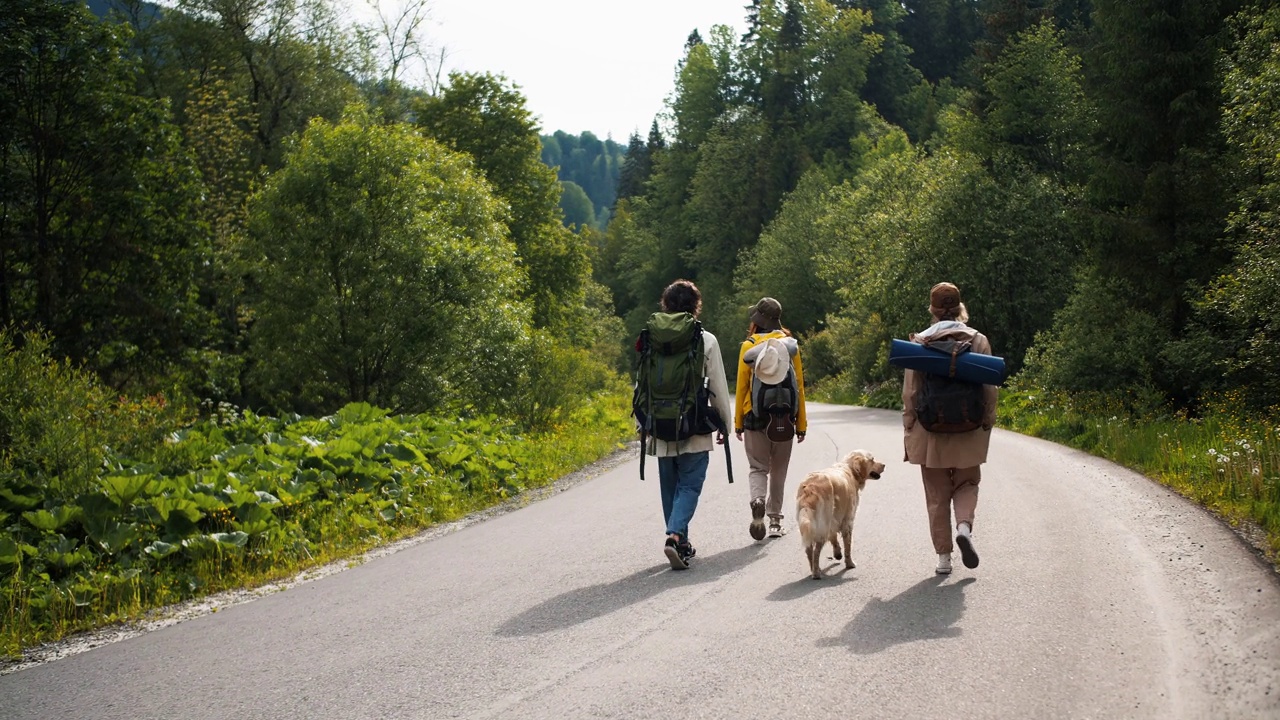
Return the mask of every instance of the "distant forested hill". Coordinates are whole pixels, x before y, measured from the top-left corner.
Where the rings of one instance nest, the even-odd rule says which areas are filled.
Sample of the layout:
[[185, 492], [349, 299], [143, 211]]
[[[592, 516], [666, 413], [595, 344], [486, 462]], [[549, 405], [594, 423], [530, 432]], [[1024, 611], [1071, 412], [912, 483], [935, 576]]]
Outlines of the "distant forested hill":
[[564, 187], [561, 203], [566, 225], [586, 225], [602, 229], [607, 224], [616, 196], [619, 177], [624, 157], [624, 148], [611, 139], [601, 140], [590, 132], [583, 132], [579, 137], [557, 130], [553, 135], [542, 136], [542, 159], [547, 165], [558, 168], [558, 176]]
[[153, 19], [162, 9], [160, 5], [143, 0], [86, 0], [85, 4], [96, 16], [104, 18], [113, 10], [120, 12], [127, 17], [135, 15], [139, 18]]

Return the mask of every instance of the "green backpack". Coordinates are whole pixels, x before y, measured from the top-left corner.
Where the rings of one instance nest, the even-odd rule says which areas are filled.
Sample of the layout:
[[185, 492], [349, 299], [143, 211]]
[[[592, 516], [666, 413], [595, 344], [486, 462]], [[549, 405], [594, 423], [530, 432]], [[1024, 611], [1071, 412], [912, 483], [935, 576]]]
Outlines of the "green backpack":
[[636, 370], [632, 409], [643, 434], [666, 441], [680, 441], [697, 434], [709, 434], [714, 428], [701, 426], [697, 413], [698, 397], [702, 384], [705, 359], [701, 323], [688, 313], [654, 313], [650, 317], [638, 340]]
[[632, 410], [641, 434], [641, 476], [643, 480], [645, 447], [650, 437], [672, 442], [684, 440], [696, 435], [709, 435], [719, 430], [727, 435], [727, 426], [711, 404], [707, 378], [703, 374], [705, 355], [701, 323], [689, 313], [659, 313], [651, 314], [635, 345], [637, 352]]

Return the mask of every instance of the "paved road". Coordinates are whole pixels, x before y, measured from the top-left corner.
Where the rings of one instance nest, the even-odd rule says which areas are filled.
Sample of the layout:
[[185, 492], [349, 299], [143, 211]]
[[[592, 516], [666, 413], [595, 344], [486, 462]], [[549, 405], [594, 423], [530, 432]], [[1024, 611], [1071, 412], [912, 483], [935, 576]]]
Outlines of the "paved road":
[[1228, 530], [1202, 511], [1130, 472], [1048, 443], [998, 431], [985, 473], [976, 532], [982, 567], [935, 577], [918, 472], [903, 463], [897, 413], [812, 405], [810, 440], [796, 448], [792, 473], [826, 465], [851, 448], [869, 448], [888, 466], [883, 478], [866, 489], [854, 535], [857, 568], [819, 581], [808, 580], [797, 533], [757, 545], [749, 539], [745, 458], [735, 442], [736, 485], [725, 484], [723, 456], [715, 457], [691, 534], [700, 551], [691, 571], [672, 573], [664, 560], [657, 483], [638, 481], [635, 461], [532, 505], [323, 579], [164, 629], [0, 678], [0, 717], [53, 719], [450, 718], [1273, 718], [1280, 717], [1280, 582]]

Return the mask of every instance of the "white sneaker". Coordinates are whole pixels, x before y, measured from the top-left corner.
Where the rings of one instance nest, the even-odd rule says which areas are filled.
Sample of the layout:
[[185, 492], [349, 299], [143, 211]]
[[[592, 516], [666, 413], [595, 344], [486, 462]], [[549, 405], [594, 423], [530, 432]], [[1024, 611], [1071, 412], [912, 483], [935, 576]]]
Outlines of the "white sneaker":
[[949, 554], [938, 554], [938, 564], [935, 571], [937, 574], [944, 575], [952, 573], [952, 556]]

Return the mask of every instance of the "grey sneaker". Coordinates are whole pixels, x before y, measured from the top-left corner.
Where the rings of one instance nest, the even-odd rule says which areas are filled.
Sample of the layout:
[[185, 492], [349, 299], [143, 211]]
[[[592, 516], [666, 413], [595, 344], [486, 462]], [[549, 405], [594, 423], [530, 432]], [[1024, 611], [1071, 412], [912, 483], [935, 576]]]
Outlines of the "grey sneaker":
[[938, 564], [935, 570], [936, 574], [945, 575], [952, 573], [952, 557], [950, 553], [938, 555]]
[[750, 503], [752, 518], [749, 529], [750, 534], [753, 539], [758, 541], [764, 539], [766, 532], [764, 520], [765, 510], [765, 502], [764, 498], [755, 498]]
[[772, 538], [780, 538], [787, 533], [782, 524], [781, 518], [775, 518], [770, 520], [767, 537]]

